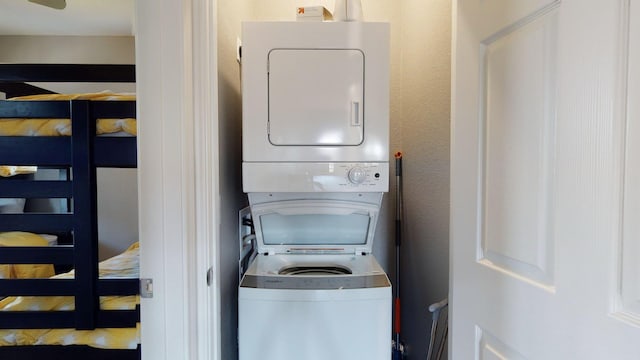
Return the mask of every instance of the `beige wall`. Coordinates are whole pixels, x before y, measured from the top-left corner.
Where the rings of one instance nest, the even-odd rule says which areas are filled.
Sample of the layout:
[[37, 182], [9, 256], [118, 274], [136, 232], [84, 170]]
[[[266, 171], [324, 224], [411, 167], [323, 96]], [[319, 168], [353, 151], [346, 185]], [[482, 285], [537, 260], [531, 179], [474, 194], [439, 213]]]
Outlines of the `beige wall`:
[[110, 62], [116, 64], [132, 64], [135, 60], [134, 45], [135, 41], [133, 36], [114, 36], [110, 37], [100, 36], [0, 36], [0, 46], [3, 50], [0, 54], [0, 62], [35, 62], [62, 63], [76, 61], [91, 64]]
[[[393, 152], [400, 150], [404, 152], [403, 175], [405, 211], [404, 226], [405, 234], [402, 245], [401, 276], [403, 312], [403, 338], [413, 359], [423, 357], [426, 350], [429, 320], [426, 308], [429, 304], [447, 296], [448, 286], [449, 143], [450, 81], [450, 42], [451, 6], [449, 0], [362, 0], [365, 21], [387, 21], [391, 24], [390, 152], [389, 157], [393, 164]], [[237, 248], [237, 210], [246, 203], [241, 190], [240, 168], [241, 164], [241, 108], [239, 67], [235, 58], [236, 39], [240, 37], [240, 23], [245, 20], [267, 20], [274, 21], [295, 20], [295, 7], [310, 4], [308, 0], [218, 0], [219, 23], [218, 27], [220, 143], [222, 197], [222, 247], [227, 249], [222, 255], [223, 359], [233, 359], [236, 355], [236, 324]], [[394, 243], [395, 181], [392, 177], [390, 192], [385, 195], [382, 213], [376, 235], [374, 254], [395, 283], [395, 247]], [[319, 0], [312, 2], [333, 10], [334, 0]]]
[[[61, 36], [0, 36], [0, 63], [80, 63], [135, 64], [135, 39], [130, 36], [107, 37]], [[99, 253], [101, 259], [112, 256], [123, 251], [132, 243], [138, 240], [137, 203], [137, 173], [135, 169], [114, 169], [100, 168], [98, 172]], [[35, 85], [62, 93], [75, 93], [108, 90], [130, 92], [135, 91], [135, 84], [122, 84], [110, 83], [88, 84], [36, 83]], [[41, 170], [39, 173], [44, 176], [53, 176]]]
[[[0, 36], [0, 63], [74, 63], [97, 64], [103, 63], [118, 64], [135, 64], [135, 41], [133, 36], [6, 36]], [[42, 86], [57, 92], [78, 92], [101, 91], [107, 89], [115, 91], [135, 91], [135, 85], [131, 84], [103, 83], [101, 84], [49, 84]]]
[[430, 322], [426, 308], [431, 304], [448, 296], [449, 178], [450, 72], [451, 24], [451, 0], [402, 0], [402, 64], [401, 87], [402, 107], [400, 119], [392, 119], [392, 127], [397, 128], [403, 152], [403, 176], [405, 219], [405, 234], [402, 246], [401, 273], [403, 320], [402, 326], [403, 338], [408, 347], [408, 353], [411, 359], [425, 358]]
[[221, 345], [222, 359], [237, 359], [237, 298], [239, 249], [238, 238], [238, 211], [246, 205], [246, 196], [242, 193], [241, 174], [241, 105], [239, 65], [236, 60], [236, 40], [240, 32], [240, 21], [246, 17], [245, 1], [234, 0], [219, 0], [218, 5], [218, 66], [219, 138], [220, 208], [220, 270]]

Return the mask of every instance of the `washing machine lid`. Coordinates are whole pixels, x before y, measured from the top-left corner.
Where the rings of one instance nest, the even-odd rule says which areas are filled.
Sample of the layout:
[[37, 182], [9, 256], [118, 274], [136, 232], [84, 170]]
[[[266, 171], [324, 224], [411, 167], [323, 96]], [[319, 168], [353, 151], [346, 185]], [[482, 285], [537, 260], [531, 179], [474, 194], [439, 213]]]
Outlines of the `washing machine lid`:
[[371, 253], [373, 240], [379, 211], [379, 207], [371, 204], [339, 200], [288, 200], [252, 205], [251, 209], [257, 243], [257, 249], [260, 254], [356, 254]]

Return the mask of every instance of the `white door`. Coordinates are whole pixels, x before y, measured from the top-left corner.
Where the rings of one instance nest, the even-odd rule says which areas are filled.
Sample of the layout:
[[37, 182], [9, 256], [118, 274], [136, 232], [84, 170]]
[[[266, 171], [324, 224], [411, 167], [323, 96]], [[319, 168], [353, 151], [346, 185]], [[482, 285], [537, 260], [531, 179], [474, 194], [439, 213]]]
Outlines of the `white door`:
[[451, 175], [451, 282], [450, 359], [485, 359], [550, 360], [557, 359], [640, 359], [640, 226], [640, 131], [639, 127], [640, 95], [640, 10], [639, 0], [463, 0], [454, 5], [453, 84]]

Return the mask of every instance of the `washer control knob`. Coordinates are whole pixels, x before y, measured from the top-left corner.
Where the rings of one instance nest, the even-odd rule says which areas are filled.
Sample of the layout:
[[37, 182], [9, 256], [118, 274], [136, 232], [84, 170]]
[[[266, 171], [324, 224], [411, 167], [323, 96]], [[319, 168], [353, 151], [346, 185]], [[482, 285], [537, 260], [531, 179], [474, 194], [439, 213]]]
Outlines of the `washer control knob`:
[[363, 183], [366, 179], [367, 174], [365, 170], [361, 167], [357, 166], [355, 166], [348, 171], [348, 178], [351, 183], [355, 184], [359, 184]]

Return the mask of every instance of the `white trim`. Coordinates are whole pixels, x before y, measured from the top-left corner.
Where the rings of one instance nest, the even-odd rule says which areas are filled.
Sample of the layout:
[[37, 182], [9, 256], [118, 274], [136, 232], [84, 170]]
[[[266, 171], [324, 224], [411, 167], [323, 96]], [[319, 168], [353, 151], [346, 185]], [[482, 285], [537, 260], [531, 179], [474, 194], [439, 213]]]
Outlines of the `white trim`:
[[195, 136], [195, 161], [196, 219], [196, 244], [197, 284], [207, 284], [207, 270], [211, 267], [213, 275], [209, 286], [200, 286], [196, 288], [197, 298], [197, 350], [197, 359], [221, 359], [221, 342], [220, 331], [213, 331], [220, 328], [220, 296], [219, 245], [219, 185], [218, 116], [217, 87], [217, 57], [216, 0], [193, 0], [192, 16], [193, 20], [193, 89]]
[[620, 22], [622, 38], [620, 56], [620, 65], [621, 71], [616, 105], [622, 122], [620, 143], [621, 161], [619, 203], [620, 207], [619, 211], [621, 215], [618, 229], [613, 273], [611, 294], [612, 316], [616, 319], [636, 327], [640, 327], [640, 274], [637, 263], [634, 257], [640, 247], [638, 240], [640, 229], [637, 224], [638, 216], [638, 201], [640, 194], [636, 185], [640, 176], [640, 169], [638, 165], [638, 140], [640, 136], [640, 131], [636, 121], [640, 108], [635, 101], [640, 93], [640, 88], [637, 84], [640, 77], [637, 64], [640, 54], [640, 47], [637, 40], [640, 39], [640, 22], [636, 21], [637, 17], [640, 13], [637, 7], [632, 5], [630, 0], [621, 0], [621, 18]]
[[211, 266], [218, 275], [218, 228], [219, 218], [218, 181], [217, 84], [215, 0], [138, 0], [136, 4], [136, 50], [139, 128], [138, 145], [139, 207], [141, 254], [141, 277], [154, 279], [154, 298], [141, 300], [141, 314], [142, 358], [146, 360], [169, 359], [220, 359], [220, 346], [219, 325], [219, 279], [215, 278], [211, 287], [206, 287], [206, 271]]

